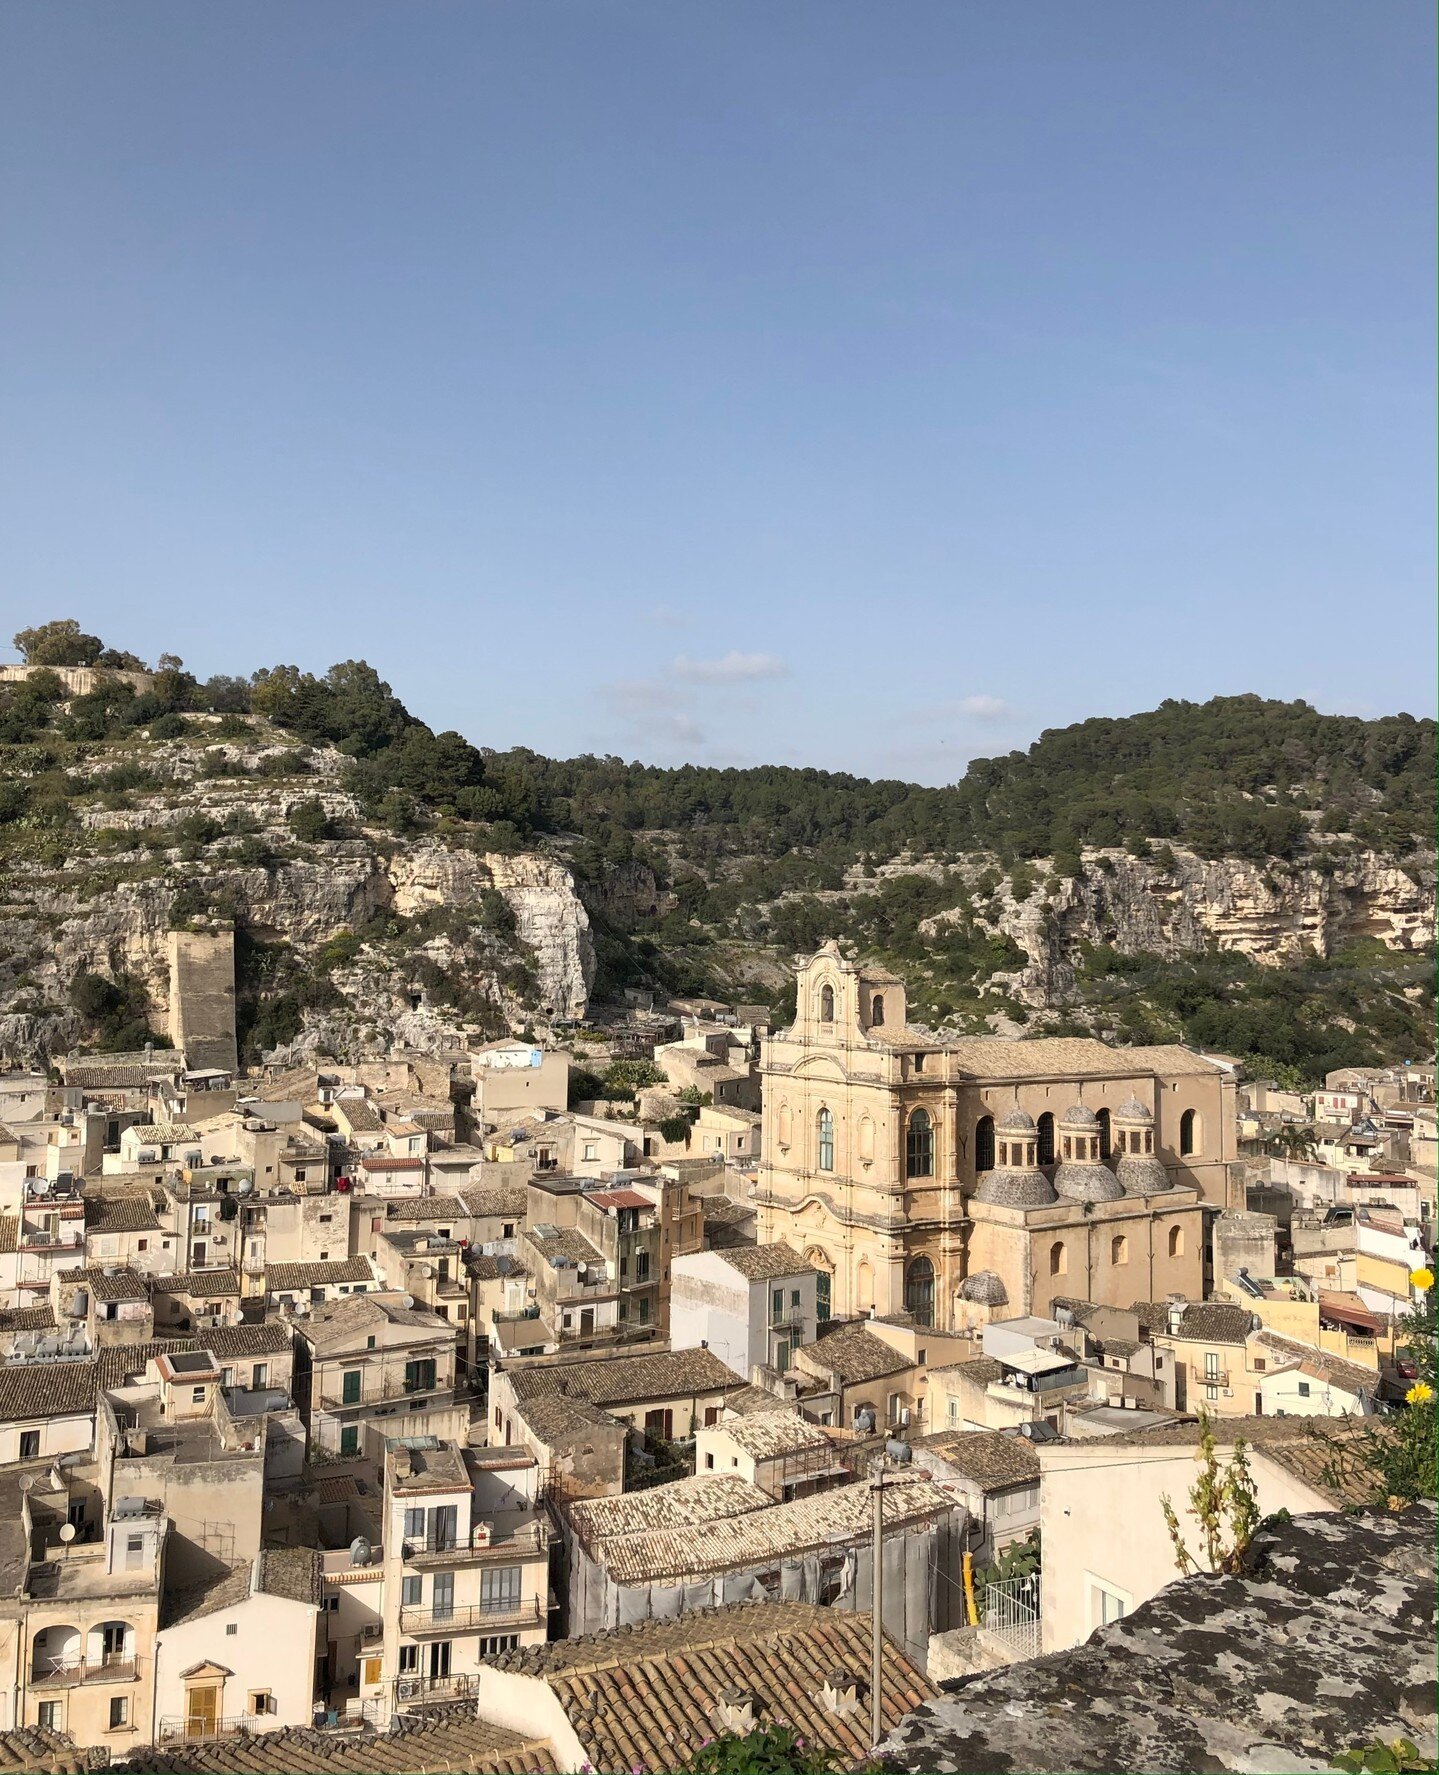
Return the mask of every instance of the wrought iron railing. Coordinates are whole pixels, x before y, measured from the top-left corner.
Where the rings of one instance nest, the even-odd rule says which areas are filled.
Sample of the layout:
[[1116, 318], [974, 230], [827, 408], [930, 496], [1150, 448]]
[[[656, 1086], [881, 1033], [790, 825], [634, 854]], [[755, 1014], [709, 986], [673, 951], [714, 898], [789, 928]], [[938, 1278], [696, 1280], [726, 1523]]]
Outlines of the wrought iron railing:
[[161, 1717], [158, 1730], [160, 1742], [178, 1739], [194, 1740], [211, 1738], [243, 1736], [256, 1730], [259, 1725], [258, 1716], [251, 1714], [219, 1717], [197, 1714], [191, 1715]]
[[442, 1608], [401, 1608], [399, 1625], [401, 1632], [415, 1637], [454, 1634], [507, 1627], [522, 1627], [538, 1625], [545, 1619], [544, 1607], [539, 1598], [482, 1600], [479, 1604], [457, 1605], [447, 1610]]
[[1001, 1641], [1016, 1661], [1039, 1657], [1041, 1648], [1040, 1601], [1040, 1575], [1034, 1574], [991, 1582], [984, 1587], [984, 1629]]
[[134, 1657], [102, 1657], [97, 1660], [48, 1658], [35, 1661], [30, 1680], [32, 1687], [60, 1687], [87, 1682], [108, 1680], [117, 1681], [129, 1680], [136, 1675], [137, 1667]]

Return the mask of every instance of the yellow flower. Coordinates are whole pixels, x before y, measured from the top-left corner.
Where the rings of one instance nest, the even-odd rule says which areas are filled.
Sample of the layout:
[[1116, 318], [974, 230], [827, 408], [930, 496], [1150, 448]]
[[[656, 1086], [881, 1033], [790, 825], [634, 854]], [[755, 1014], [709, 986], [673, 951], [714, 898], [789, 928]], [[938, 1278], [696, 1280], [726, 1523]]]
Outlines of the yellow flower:
[[1434, 1287], [1435, 1279], [1433, 1271], [1426, 1267], [1422, 1267], [1411, 1272], [1409, 1277], [1412, 1287], [1421, 1292], [1427, 1292]]
[[1415, 1405], [1428, 1404], [1435, 1396], [1432, 1388], [1423, 1382], [1417, 1382], [1409, 1388], [1405, 1396], [1407, 1403]]

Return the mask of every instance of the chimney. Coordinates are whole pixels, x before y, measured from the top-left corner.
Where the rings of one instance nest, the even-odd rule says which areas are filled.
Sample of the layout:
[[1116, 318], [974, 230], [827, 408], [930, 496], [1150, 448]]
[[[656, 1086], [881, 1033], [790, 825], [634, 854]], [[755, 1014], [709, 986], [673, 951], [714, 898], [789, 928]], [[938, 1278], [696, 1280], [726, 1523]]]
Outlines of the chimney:
[[753, 1732], [756, 1724], [754, 1698], [750, 1692], [736, 1687], [727, 1687], [718, 1692], [716, 1704], [710, 1715], [710, 1721], [717, 1734], [747, 1735]]
[[828, 1674], [817, 1698], [820, 1706], [826, 1713], [842, 1717], [857, 1711], [859, 1703], [859, 1684], [855, 1675], [843, 1669], [835, 1669]]

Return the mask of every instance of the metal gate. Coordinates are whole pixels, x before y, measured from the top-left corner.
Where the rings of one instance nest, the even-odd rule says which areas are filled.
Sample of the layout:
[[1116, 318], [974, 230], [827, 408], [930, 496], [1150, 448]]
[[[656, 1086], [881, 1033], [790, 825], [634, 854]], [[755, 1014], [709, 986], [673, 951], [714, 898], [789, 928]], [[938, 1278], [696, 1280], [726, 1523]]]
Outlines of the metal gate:
[[984, 1590], [984, 1630], [1001, 1641], [1016, 1661], [1038, 1657], [1041, 1649], [1040, 1606], [1040, 1575], [1034, 1574], [987, 1583]]

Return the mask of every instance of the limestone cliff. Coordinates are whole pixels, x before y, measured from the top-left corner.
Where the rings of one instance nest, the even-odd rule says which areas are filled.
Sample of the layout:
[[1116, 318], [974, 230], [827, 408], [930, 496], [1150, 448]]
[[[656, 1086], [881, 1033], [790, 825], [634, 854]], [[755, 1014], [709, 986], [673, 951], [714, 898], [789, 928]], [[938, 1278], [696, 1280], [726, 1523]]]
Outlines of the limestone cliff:
[[[432, 1050], [468, 1033], [490, 1034], [584, 1014], [596, 967], [588, 920], [569, 869], [550, 855], [483, 853], [438, 833], [407, 840], [366, 829], [354, 801], [338, 784], [343, 758], [322, 748], [306, 753], [300, 773], [277, 747], [169, 745], [147, 747], [144, 769], [162, 785], [140, 794], [99, 793], [79, 806], [69, 854], [44, 863], [12, 857], [0, 884], [0, 1059], [34, 1062], [74, 1044], [82, 1032], [68, 1001], [72, 980], [87, 971], [136, 983], [156, 1036], [168, 1030], [169, 934], [178, 923], [217, 916], [234, 921], [251, 1000], [291, 994], [299, 1022], [286, 1045], [355, 1057], [401, 1043]], [[298, 842], [291, 826], [293, 811], [312, 801], [351, 835]], [[224, 767], [253, 774], [206, 775]]]
[[[1074, 961], [1082, 944], [1107, 945], [1126, 955], [1154, 954], [1172, 958], [1213, 949], [1242, 953], [1261, 965], [1281, 967], [1313, 954], [1325, 957], [1362, 938], [1375, 938], [1394, 951], [1423, 952], [1434, 944], [1435, 868], [1433, 856], [1401, 859], [1360, 852], [1322, 868], [1274, 860], [1208, 859], [1175, 849], [1172, 867], [1116, 850], [1086, 851], [1080, 877], [1062, 879], [1045, 862], [1034, 865], [1017, 896], [1009, 879], [975, 902], [976, 921], [1013, 939], [1029, 958], [1023, 969], [994, 977], [1016, 997], [1035, 1006], [1063, 1004], [1075, 988]], [[930, 934], [964, 915], [957, 911], [926, 920], [920, 928]], [[983, 876], [984, 865], [977, 863], [955, 871], [969, 889]]]

